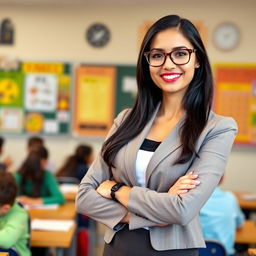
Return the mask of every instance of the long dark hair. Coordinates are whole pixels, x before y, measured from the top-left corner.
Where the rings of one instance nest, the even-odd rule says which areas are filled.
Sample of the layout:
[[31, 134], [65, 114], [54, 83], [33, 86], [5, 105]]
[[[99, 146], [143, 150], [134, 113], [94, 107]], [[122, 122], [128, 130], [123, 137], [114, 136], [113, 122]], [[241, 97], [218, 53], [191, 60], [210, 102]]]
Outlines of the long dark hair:
[[[18, 170], [18, 174], [19, 172], [21, 176], [21, 185], [20, 190], [22, 195], [26, 195], [32, 197], [40, 197], [41, 195], [41, 188], [44, 176], [44, 170], [41, 165], [42, 161], [42, 160], [46, 160], [48, 157], [48, 152], [46, 148], [42, 146], [43, 147], [40, 147], [36, 150], [30, 152], [27, 157]], [[31, 193], [25, 190], [28, 179], [33, 185], [33, 187]]]
[[64, 164], [58, 171], [56, 175], [58, 177], [75, 177], [76, 175], [77, 167], [80, 163], [89, 164], [88, 159], [89, 161], [89, 158], [92, 153], [92, 147], [87, 145], [78, 145], [76, 149], [74, 154], [68, 157]]
[[183, 98], [183, 107], [186, 112], [186, 116], [180, 131], [182, 148], [181, 153], [175, 163], [185, 163], [190, 160], [191, 156], [196, 153], [195, 148], [196, 142], [207, 122], [212, 103], [213, 91], [213, 84], [212, 73], [208, 57], [204, 45], [197, 29], [189, 20], [181, 18], [176, 15], [170, 15], [162, 18], [152, 25], [146, 34], [142, 43], [137, 64], [137, 76], [138, 94], [134, 105], [131, 111], [127, 117], [118, 128], [115, 133], [108, 138], [103, 145], [102, 150], [102, 157], [109, 167], [114, 167], [114, 160], [116, 155], [121, 148], [141, 132], [151, 117], [158, 104], [162, 99], [162, 91], [156, 86], [151, 78], [149, 70], [149, 66], [144, 56], [144, 52], [149, 51], [151, 43], [156, 34], [169, 28], [177, 28], [190, 42], [196, 50], [196, 56], [197, 60], [200, 65], [196, 70], [193, 78]]

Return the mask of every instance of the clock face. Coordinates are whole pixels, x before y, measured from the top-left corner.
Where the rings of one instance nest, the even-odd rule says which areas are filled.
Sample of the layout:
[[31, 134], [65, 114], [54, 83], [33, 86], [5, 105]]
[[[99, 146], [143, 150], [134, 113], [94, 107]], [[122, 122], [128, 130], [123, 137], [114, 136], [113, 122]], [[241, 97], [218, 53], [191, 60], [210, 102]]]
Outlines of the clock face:
[[229, 23], [224, 23], [217, 26], [217, 27], [214, 32], [213, 36], [213, 40], [216, 47], [222, 50], [231, 50], [235, 48], [238, 44], [240, 40], [240, 32], [238, 28], [235, 24]]
[[94, 23], [96, 24], [92, 24], [88, 29], [86, 33], [86, 38], [90, 45], [91, 45], [94, 47], [102, 47], [106, 45], [109, 42], [110, 38], [110, 32], [108, 28], [103, 24], [99, 23]]

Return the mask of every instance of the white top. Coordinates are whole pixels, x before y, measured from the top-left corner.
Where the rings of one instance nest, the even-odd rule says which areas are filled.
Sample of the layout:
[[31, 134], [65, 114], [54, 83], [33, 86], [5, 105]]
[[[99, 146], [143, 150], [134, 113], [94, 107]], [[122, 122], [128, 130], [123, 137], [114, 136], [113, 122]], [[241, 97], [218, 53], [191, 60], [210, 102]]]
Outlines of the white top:
[[136, 170], [136, 179], [139, 186], [144, 187], [145, 187], [146, 175], [146, 170], [149, 163], [154, 153], [154, 152], [143, 150], [140, 149], [138, 152], [136, 160], [136, 166], [135, 164]]

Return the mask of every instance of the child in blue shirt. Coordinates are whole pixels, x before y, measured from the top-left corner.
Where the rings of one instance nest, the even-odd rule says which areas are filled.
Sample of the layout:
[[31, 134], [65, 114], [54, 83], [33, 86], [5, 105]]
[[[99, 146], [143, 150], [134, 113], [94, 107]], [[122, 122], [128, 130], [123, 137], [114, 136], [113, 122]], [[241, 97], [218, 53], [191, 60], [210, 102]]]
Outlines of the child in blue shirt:
[[[231, 192], [226, 191], [222, 191], [220, 187], [217, 187], [211, 196], [203, 207], [200, 211], [200, 220], [204, 237], [217, 240], [221, 242], [224, 246], [228, 255], [233, 255], [235, 252], [234, 245], [236, 230], [237, 228], [242, 227], [245, 218], [240, 208], [236, 198]], [[220, 182], [222, 182], [222, 178]]]

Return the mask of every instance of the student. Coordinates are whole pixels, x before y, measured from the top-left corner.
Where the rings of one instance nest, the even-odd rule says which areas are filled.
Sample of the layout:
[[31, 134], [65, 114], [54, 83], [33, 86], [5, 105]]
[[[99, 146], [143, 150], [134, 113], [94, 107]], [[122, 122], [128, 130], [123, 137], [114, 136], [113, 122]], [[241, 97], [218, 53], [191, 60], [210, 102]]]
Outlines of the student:
[[[44, 139], [38, 136], [31, 136], [33, 137], [29, 137], [27, 143], [27, 151], [28, 153], [32, 151], [36, 150], [40, 147], [44, 146], [45, 144]], [[54, 163], [48, 160], [45, 169], [53, 173], [55, 173], [56, 170], [55, 165]]]
[[[210, 196], [222, 176], [237, 130], [237, 125], [232, 118], [220, 116], [211, 111], [213, 88], [212, 74], [205, 48], [196, 27], [188, 20], [175, 15], [170, 15], [162, 18], [152, 25], [146, 34], [140, 50], [137, 66], [137, 76], [138, 92], [135, 104], [133, 108], [121, 112], [115, 120], [101, 151], [91, 166], [81, 182], [76, 200], [76, 206], [78, 211], [106, 225], [104, 256], [120, 256], [162, 255], [175, 256], [179, 255], [194, 256], [198, 255], [198, 248], [205, 246], [199, 222], [199, 211]], [[179, 193], [180, 187], [183, 192]]]
[[0, 172], [0, 252], [9, 252], [9, 255], [17, 255], [17, 253], [21, 256], [30, 256], [31, 254], [30, 250], [28, 246], [29, 235], [28, 216], [27, 211], [15, 202], [15, 198], [17, 193], [17, 186], [13, 176], [9, 173], [4, 172]]
[[[12, 159], [10, 157], [6, 157], [1, 163], [0, 161], [0, 171], [6, 171], [12, 163]], [[3, 146], [5, 141], [3, 137], [0, 137], [0, 155], [2, 154], [3, 150]]]
[[63, 165], [58, 171], [56, 175], [58, 177], [70, 177], [75, 178], [81, 181], [88, 169], [93, 160], [93, 151], [91, 146], [81, 144], [77, 146], [73, 155], [69, 156]]
[[[244, 221], [245, 217], [240, 208], [236, 198], [231, 192], [227, 191], [222, 191], [220, 187], [217, 187], [206, 203], [200, 211], [200, 220], [203, 232], [203, 236], [206, 238], [213, 239], [220, 241], [224, 246], [228, 255], [234, 255], [235, 251], [234, 247], [236, 230], [243, 226]], [[222, 183], [223, 179], [222, 177], [220, 184]]]
[[58, 184], [54, 175], [48, 171], [44, 169], [47, 163], [48, 153], [47, 149], [44, 147], [40, 147], [35, 151], [30, 152], [25, 160], [22, 164], [18, 171], [14, 175], [14, 176], [18, 185], [18, 201], [26, 205], [51, 204], [64, 204], [64, 198], [58, 186]]
[[33, 137], [29, 137], [27, 143], [27, 151], [30, 152], [34, 150], [36, 150], [40, 147], [44, 146], [44, 141], [41, 137], [35, 136], [31, 136]]

